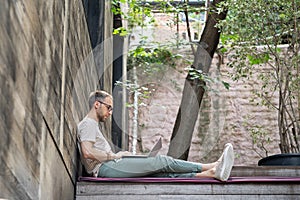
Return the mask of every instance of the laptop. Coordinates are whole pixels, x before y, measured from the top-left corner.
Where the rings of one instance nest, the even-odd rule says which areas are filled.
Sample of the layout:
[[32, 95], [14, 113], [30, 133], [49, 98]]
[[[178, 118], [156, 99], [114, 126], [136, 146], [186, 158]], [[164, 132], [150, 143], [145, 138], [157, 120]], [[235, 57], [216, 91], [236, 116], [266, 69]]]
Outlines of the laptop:
[[156, 156], [158, 152], [159, 152], [162, 147], [162, 139], [160, 138], [152, 148], [150, 152], [148, 154], [144, 155], [130, 155], [122, 156], [122, 158], [145, 158], [152, 157]]

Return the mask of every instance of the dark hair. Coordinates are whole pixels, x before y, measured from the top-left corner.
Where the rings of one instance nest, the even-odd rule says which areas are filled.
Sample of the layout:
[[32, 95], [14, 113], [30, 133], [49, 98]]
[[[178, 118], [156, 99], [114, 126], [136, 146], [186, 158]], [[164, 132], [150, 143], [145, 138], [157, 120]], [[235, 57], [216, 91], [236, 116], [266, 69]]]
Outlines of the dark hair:
[[112, 96], [108, 93], [105, 91], [99, 90], [95, 90], [97, 91], [92, 92], [89, 97], [89, 105], [90, 109], [92, 108], [94, 103], [95, 103], [96, 100], [103, 101], [108, 97], [112, 99]]

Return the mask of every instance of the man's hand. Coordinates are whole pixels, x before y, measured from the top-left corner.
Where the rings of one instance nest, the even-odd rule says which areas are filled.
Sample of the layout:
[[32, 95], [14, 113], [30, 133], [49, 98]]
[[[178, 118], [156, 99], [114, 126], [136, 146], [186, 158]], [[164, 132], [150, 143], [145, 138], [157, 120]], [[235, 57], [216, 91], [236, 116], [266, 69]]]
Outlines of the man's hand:
[[82, 153], [84, 158], [92, 159], [93, 160], [97, 160], [101, 162], [122, 158], [122, 156], [132, 155], [133, 154], [127, 151], [121, 151], [116, 154], [115, 154], [112, 152], [106, 153], [108, 152], [101, 151], [94, 149], [93, 144], [92, 142], [88, 141], [85, 141], [81, 142], [81, 147]]
[[121, 151], [116, 154], [118, 158], [121, 158], [123, 156], [128, 156], [132, 155], [132, 153], [128, 151]]

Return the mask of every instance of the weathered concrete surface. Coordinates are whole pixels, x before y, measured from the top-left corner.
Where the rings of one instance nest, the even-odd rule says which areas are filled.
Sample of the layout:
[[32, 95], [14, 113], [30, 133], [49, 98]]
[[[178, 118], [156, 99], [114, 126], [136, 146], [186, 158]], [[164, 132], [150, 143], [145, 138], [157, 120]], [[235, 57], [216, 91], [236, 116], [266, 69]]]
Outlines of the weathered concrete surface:
[[[75, 188], [77, 165], [76, 138], [76, 123], [87, 112], [87, 104], [86, 99], [90, 91], [96, 89], [101, 75], [95, 66], [82, 1], [78, 0], [2, 0], [0, 4], [0, 86], [0, 180], [0, 198], [15, 199], [73, 199]], [[103, 60], [102, 67], [110, 68], [112, 55], [108, 51], [105, 64]], [[110, 72], [107, 70], [105, 85], [107, 89], [111, 88]], [[107, 28], [105, 37], [109, 37], [112, 25], [111, 21]], [[106, 48], [111, 50], [111, 42], [106, 44]], [[105, 6], [109, 6], [108, 1]]]

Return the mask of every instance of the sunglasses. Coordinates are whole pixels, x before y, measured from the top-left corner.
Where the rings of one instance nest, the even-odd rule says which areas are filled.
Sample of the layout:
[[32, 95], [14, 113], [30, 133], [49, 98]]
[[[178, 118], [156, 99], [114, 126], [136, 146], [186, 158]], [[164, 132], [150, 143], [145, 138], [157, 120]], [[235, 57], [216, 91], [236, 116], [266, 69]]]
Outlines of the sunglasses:
[[113, 107], [110, 105], [101, 101], [97, 100], [98, 102], [104, 105], [105, 105], [108, 110], [109, 111], [113, 111]]

